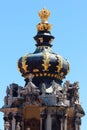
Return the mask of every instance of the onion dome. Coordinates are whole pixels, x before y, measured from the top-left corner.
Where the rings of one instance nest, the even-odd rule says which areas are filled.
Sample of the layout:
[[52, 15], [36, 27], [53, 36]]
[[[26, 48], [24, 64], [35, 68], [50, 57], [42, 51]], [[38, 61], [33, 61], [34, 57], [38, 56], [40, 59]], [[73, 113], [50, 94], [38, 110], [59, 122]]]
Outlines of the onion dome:
[[50, 30], [52, 25], [48, 23], [48, 18], [50, 15], [50, 11], [43, 8], [40, 12], [39, 10], [39, 15], [41, 19], [41, 23], [40, 23], [36, 26], [37, 28], [37, 34], [34, 38], [36, 42], [36, 51], [35, 49], [34, 53], [30, 53], [22, 57], [18, 60], [18, 69], [21, 73], [22, 75], [25, 79], [27, 85], [29, 79], [29, 75], [32, 74], [33, 76], [33, 80], [32, 80], [35, 85], [40, 87], [43, 82], [45, 83], [47, 88], [49, 87], [49, 85], [53, 80], [58, 83], [61, 84], [62, 81], [65, 77], [69, 71], [69, 62], [61, 56], [58, 54], [53, 52], [51, 48], [52, 47], [51, 42], [53, 41], [54, 37], [53, 35], [52, 37]]

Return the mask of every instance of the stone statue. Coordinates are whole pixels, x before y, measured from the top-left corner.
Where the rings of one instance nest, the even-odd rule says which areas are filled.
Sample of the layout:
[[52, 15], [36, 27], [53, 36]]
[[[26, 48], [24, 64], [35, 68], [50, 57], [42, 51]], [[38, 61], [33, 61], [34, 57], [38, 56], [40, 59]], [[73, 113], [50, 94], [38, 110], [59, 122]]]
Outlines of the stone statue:
[[55, 81], [53, 79], [52, 84], [53, 92], [51, 93], [56, 94], [57, 85]]
[[5, 125], [5, 129], [8, 130], [9, 130], [10, 126], [9, 122], [7, 121], [6, 120], [4, 127]]
[[29, 76], [29, 82], [32, 82], [33, 76], [31, 73]]
[[63, 95], [64, 99], [67, 99], [67, 93], [69, 85], [69, 82], [67, 80], [63, 85]]
[[70, 84], [70, 81], [68, 80], [67, 79], [65, 83], [67, 88], [69, 88]]
[[19, 121], [16, 126], [16, 130], [21, 130], [20, 123]]
[[6, 95], [4, 98], [4, 104], [7, 105], [8, 105], [8, 97]]
[[69, 84], [67, 92], [68, 101], [69, 99], [72, 107], [75, 103], [79, 103], [79, 91], [78, 93], [79, 86], [78, 82], [74, 82], [73, 84]]
[[18, 88], [18, 97], [20, 97], [21, 92], [21, 88], [19, 86]]
[[8, 86], [7, 87], [6, 91], [7, 97], [8, 97], [10, 93], [10, 90]]
[[42, 94], [45, 94], [46, 92], [46, 86], [44, 82], [42, 85]]
[[10, 85], [10, 95], [12, 98], [13, 94], [13, 87], [14, 86]]
[[57, 105], [62, 106], [60, 105], [64, 105], [63, 100], [63, 96], [62, 92], [58, 89], [56, 91], [57, 103]]
[[56, 89], [56, 85], [57, 86], [55, 81], [53, 79], [52, 83], [52, 87], [55, 87]]
[[54, 95], [55, 94], [57, 93], [55, 92], [62, 90], [62, 89], [61, 85], [57, 83], [53, 80], [52, 85]]
[[74, 82], [74, 99], [76, 104], [77, 104], [81, 103], [79, 101], [79, 92], [78, 91], [79, 87], [79, 83], [78, 82]]

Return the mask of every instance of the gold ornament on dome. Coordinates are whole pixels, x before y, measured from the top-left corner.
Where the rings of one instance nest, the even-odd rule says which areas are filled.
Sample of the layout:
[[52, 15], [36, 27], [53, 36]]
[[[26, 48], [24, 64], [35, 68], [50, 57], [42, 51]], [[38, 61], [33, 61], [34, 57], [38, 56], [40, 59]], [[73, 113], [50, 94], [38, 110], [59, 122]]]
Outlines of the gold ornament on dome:
[[40, 23], [35, 27], [37, 27], [37, 31], [44, 31], [42, 30], [50, 31], [50, 30], [52, 26], [51, 24], [45, 23]]
[[51, 66], [49, 62], [50, 62], [50, 54], [48, 52], [44, 52], [43, 55], [43, 62], [42, 66], [44, 67], [44, 71], [48, 71], [48, 68]]
[[39, 11], [38, 15], [40, 16], [42, 22], [47, 21], [50, 15], [50, 11], [44, 8], [40, 11]]
[[62, 57], [60, 55], [56, 55], [56, 56], [58, 60], [58, 65], [56, 66], [57, 68], [58, 73], [61, 69], [62, 67]]
[[50, 15], [50, 11], [44, 8], [40, 11], [39, 11], [38, 15], [39, 15], [41, 19], [41, 23], [40, 23], [35, 27], [37, 27], [37, 31], [50, 31], [50, 30], [52, 26], [52, 25], [48, 23], [48, 19]]
[[43, 44], [43, 37], [39, 37], [41, 38], [38, 38], [41, 44], [42, 42]]
[[25, 55], [22, 59], [22, 68], [23, 68], [26, 73], [27, 71], [28, 64], [27, 66], [26, 61], [26, 60], [29, 55]]
[[39, 69], [33, 69], [33, 72], [39, 72]]
[[70, 63], [68, 62], [67, 61], [68, 65], [68, 68], [67, 75], [70, 71]]

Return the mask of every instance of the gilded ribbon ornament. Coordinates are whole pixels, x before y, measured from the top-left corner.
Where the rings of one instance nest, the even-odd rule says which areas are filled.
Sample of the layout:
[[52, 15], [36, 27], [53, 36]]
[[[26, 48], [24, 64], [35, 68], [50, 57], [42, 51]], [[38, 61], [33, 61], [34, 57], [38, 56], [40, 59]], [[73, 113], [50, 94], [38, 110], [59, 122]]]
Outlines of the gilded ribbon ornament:
[[43, 56], [43, 62], [42, 66], [44, 67], [44, 71], [48, 71], [48, 68], [52, 65], [49, 64], [50, 60], [50, 54], [49, 53], [44, 51]]

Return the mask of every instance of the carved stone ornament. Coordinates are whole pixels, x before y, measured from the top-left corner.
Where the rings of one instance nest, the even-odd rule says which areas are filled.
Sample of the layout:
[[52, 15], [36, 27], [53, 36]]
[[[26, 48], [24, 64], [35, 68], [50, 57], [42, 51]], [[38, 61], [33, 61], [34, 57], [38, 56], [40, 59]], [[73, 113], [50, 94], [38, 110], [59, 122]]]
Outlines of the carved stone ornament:
[[16, 130], [21, 130], [20, 126], [20, 122], [18, 122], [16, 126]]
[[9, 122], [6, 121], [4, 125], [6, 130], [9, 130], [10, 126]]

